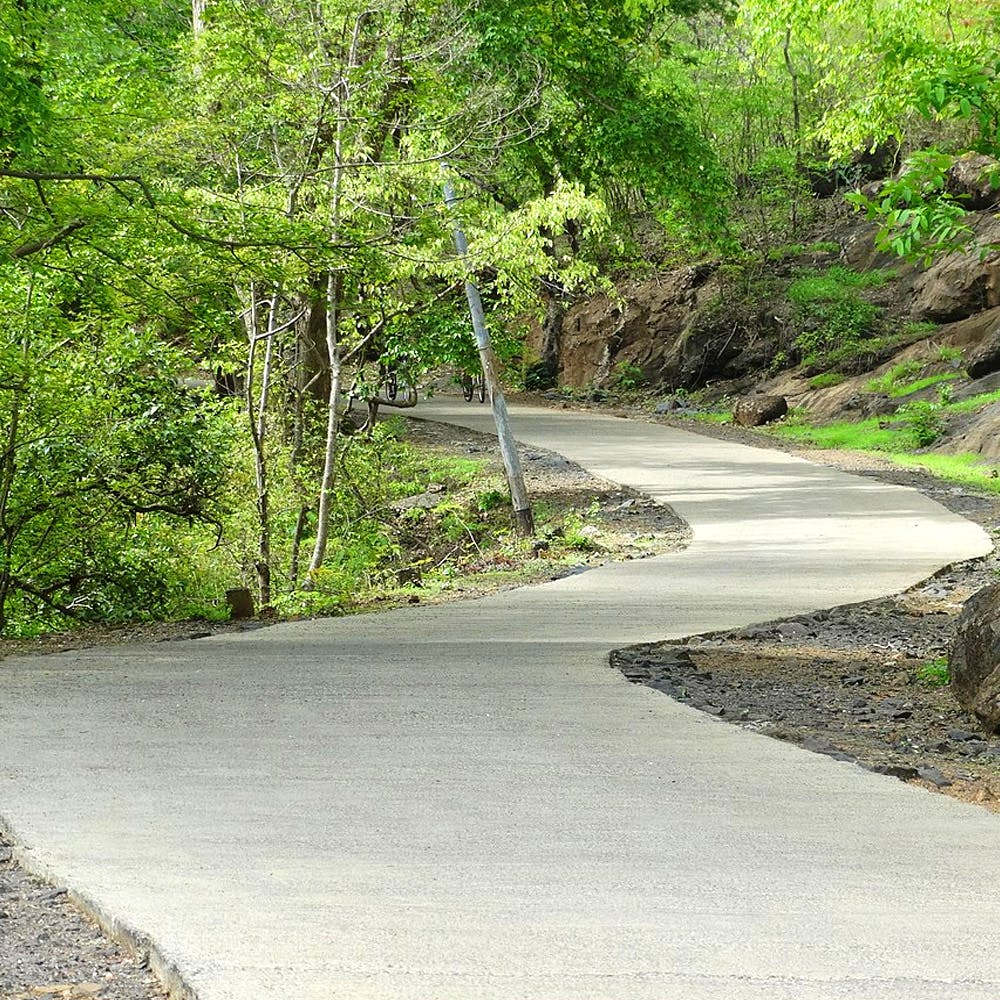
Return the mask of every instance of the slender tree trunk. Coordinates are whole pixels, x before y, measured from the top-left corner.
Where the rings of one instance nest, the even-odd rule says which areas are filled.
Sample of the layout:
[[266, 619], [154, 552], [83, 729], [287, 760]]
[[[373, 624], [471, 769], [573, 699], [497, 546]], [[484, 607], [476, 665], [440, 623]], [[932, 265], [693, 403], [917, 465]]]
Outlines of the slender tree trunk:
[[[339, 415], [337, 411], [342, 377], [342, 359], [339, 332], [343, 279], [340, 271], [332, 269], [327, 272], [325, 302], [325, 335], [327, 360], [329, 367], [329, 391], [327, 403], [327, 425], [323, 469], [317, 509], [317, 533], [305, 585], [311, 586], [313, 576], [323, 565], [327, 547], [336, 473]], [[356, 18], [350, 46], [336, 90], [336, 129], [332, 146], [333, 160], [330, 187], [330, 241], [335, 242], [341, 228], [341, 203], [344, 174], [344, 149], [347, 111], [351, 95], [350, 73], [357, 67], [363, 31], [373, 12], [365, 11]]]
[[317, 533], [308, 573], [313, 574], [322, 567], [328, 542], [330, 517], [335, 485], [339, 417], [337, 410], [341, 379], [341, 365], [338, 329], [341, 277], [338, 272], [330, 271], [327, 280], [326, 325], [326, 338], [330, 372], [330, 393], [328, 401], [326, 439], [322, 477], [320, 487], [317, 520]]
[[195, 38], [197, 38], [204, 32], [204, 20], [205, 12], [208, 0], [192, 0], [192, 31]]
[[[793, 134], [796, 177], [796, 183], [801, 178], [802, 169], [801, 115], [799, 87], [799, 78], [792, 61], [790, 52], [791, 36], [790, 25], [786, 30], [782, 51], [786, 68], [791, 80], [792, 90]], [[793, 234], [798, 232], [798, 196], [796, 187], [792, 193], [791, 223]]]
[[[256, 505], [258, 522], [258, 551], [255, 566], [257, 575], [259, 601], [263, 607], [271, 602], [271, 542], [269, 474], [267, 456], [267, 409], [269, 401], [275, 339], [277, 334], [278, 289], [274, 288], [268, 307], [266, 332], [261, 335], [256, 285], [250, 284], [250, 302], [246, 321], [249, 343], [246, 390], [246, 405], [255, 460]], [[254, 397], [254, 380], [257, 345], [261, 339], [265, 339], [265, 350], [257, 398]]]
[[[495, 425], [506, 472], [518, 532], [526, 536], [534, 533], [534, 521], [515, 441], [510, 427], [505, 399], [496, 373], [495, 362], [478, 287], [472, 279], [468, 256], [468, 245], [464, 232], [456, 218], [453, 224], [456, 249], [465, 262], [467, 276], [465, 289], [478, 350], [486, 384], [489, 390]], [[444, 185], [445, 202], [449, 209], [454, 209], [456, 201], [451, 183], [446, 174]]]

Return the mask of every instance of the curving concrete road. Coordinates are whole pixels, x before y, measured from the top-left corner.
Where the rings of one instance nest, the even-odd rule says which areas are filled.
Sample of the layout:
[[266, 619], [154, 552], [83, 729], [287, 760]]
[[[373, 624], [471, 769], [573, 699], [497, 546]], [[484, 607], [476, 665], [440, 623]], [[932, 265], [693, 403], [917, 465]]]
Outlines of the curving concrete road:
[[[685, 553], [616, 566], [471, 603], [276, 627], [261, 632], [140, 648], [103, 649], [0, 664], [0, 807], [32, 863], [47, 867], [109, 914], [148, 934], [202, 1000], [842, 1000], [998, 1000], [1000, 985], [1000, 817], [717, 722], [625, 680], [606, 666], [606, 651], [617, 645], [719, 628], [894, 592], [955, 559], [986, 553], [990, 543], [979, 529], [912, 492], [821, 469], [795, 458], [613, 418], [516, 408], [518, 436], [671, 503], [695, 530]], [[438, 401], [421, 413], [484, 425], [484, 409]]]

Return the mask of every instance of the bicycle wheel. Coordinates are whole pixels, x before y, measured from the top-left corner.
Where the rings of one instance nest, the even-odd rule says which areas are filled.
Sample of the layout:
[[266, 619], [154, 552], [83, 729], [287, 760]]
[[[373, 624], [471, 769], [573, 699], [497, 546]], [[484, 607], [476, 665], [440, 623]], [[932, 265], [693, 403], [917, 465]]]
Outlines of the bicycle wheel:
[[484, 403], [486, 399], [486, 389], [485, 378], [483, 377], [477, 380], [477, 389], [478, 399], [480, 403]]
[[467, 403], [472, 401], [474, 390], [473, 382], [470, 376], [463, 376], [461, 384], [463, 397]]

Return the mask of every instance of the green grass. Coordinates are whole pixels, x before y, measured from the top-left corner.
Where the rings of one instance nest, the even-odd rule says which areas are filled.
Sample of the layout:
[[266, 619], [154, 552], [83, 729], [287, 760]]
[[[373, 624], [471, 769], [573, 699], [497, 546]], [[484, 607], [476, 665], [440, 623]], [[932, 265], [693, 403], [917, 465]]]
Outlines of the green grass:
[[698, 411], [680, 414], [686, 418], [699, 422], [718, 424], [725, 424], [731, 422], [732, 418], [732, 412], [728, 411]]
[[981, 489], [991, 493], [1000, 494], [1000, 478], [993, 478], [991, 473], [1000, 471], [1000, 466], [993, 464], [985, 464], [982, 455], [969, 453], [954, 455], [928, 453], [920, 455], [894, 454], [888, 456], [896, 463], [905, 467], [922, 469], [937, 477]]
[[821, 389], [833, 387], [844, 382], [846, 378], [844, 374], [833, 372], [824, 372], [809, 379], [809, 386], [813, 389]]
[[980, 394], [959, 402], [950, 404], [947, 409], [949, 413], [961, 413], [974, 412], [986, 406], [1000, 401], [1000, 389], [992, 392]]
[[871, 392], [890, 393], [904, 381], [921, 372], [924, 367], [924, 362], [917, 360], [910, 360], [895, 365], [890, 370], [879, 377], [870, 379], [865, 385], [865, 389]]
[[788, 298], [793, 302], [801, 304], [837, 301], [852, 297], [859, 290], [867, 288], [876, 288], [884, 286], [889, 279], [895, 276], [893, 272], [872, 271], [868, 272], [857, 272], [839, 265], [834, 265], [819, 273], [804, 274], [791, 283], [788, 289]]
[[951, 373], [943, 373], [927, 377], [908, 383], [895, 386], [888, 393], [891, 398], [899, 398], [919, 391], [925, 388], [947, 382], [961, 377], [960, 373], [953, 372]]
[[[1000, 472], [1000, 465], [985, 463], [982, 455], [969, 453], [954, 455], [934, 453], [913, 454], [913, 449], [919, 446], [919, 430], [906, 422], [904, 415], [890, 419], [871, 418], [857, 422], [844, 422], [815, 427], [795, 422], [775, 425], [766, 431], [774, 436], [819, 448], [852, 451], [877, 451], [896, 464], [908, 468], [921, 469], [939, 478], [978, 488], [991, 493], [1000, 494], [1000, 477], [994, 478], [994, 473]], [[940, 412], [954, 412], [955, 407], [942, 407]], [[879, 424], [891, 423], [884, 427]]]
[[778, 437], [826, 449], [891, 452], [904, 451], [916, 445], [913, 436], [900, 422], [900, 426], [880, 427], [880, 423], [887, 422], [882, 418], [874, 417], [856, 422], [841, 422], [818, 426], [813, 426], [794, 422], [774, 425], [767, 431]]
[[915, 671], [918, 680], [929, 686], [946, 686], [951, 682], [948, 658], [940, 657], [932, 661], [919, 665]]

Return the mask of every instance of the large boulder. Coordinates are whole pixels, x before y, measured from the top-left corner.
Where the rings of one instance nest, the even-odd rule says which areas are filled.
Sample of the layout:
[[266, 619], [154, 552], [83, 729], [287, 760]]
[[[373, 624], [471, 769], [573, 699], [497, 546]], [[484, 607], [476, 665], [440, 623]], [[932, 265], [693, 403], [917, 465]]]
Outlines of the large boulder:
[[949, 660], [953, 693], [962, 707], [975, 715], [988, 732], [1000, 732], [1000, 584], [994, 584], [978, 592], [966, 602], [958, 622]]
[[991, 335], [987, 337], [968, 359], [966, 367], [970, 378], [979, 379], [1000, 370], [1000, 326], [998, 326]]
[[945, 255], [937, 260], [914, 281], [910, 315], [913, 320], [941, 323], [958, 321], [1000, 304], [1000, 260], [995, 252], [990, 249], [1000, 243], [1000, 220], [989, 213], [975, 219], [973, 236], [967, 248]]
[[737, 400], [733, 412], [733, 419], [736, 424], [742, 426], [759, 426], [776, 420], [788, 413], [788, 405], [785, 397], [760, 393], [756, 393]]
[[[683, 367], [700, 339], [691, 335], [693, 319], [720, 295], [715, 265], [701, 265], [682, 268], [659, 275], [655, 278], [622, 286], [615, 297], [599, 294], [570, 306], [563, 318], [560, 333], [560, 362], [557, 377], [558, 384], [576, 387], [599, 386], [613, 383], [618, 365], [640, 370], [649, 384], [686, 385]], [[724, 353], [714, 342], [702, 352], [714, 361]], [[733, 343], [727, 349], [738, 354], [740, 339], [727, 329], [726, 334]], [[539, 353], [537, 332], [533, 332], [528, 346]], [[711, 368], [704, 377], [719, 377]]]
[[946, 187], [948, 193], [959, 199], [965, 208], [976, 211], [988, 208], [1000, 201], [1000, 162], [989, 156], [974, 152], [968, 152], [957, 158], [947, 172]]

